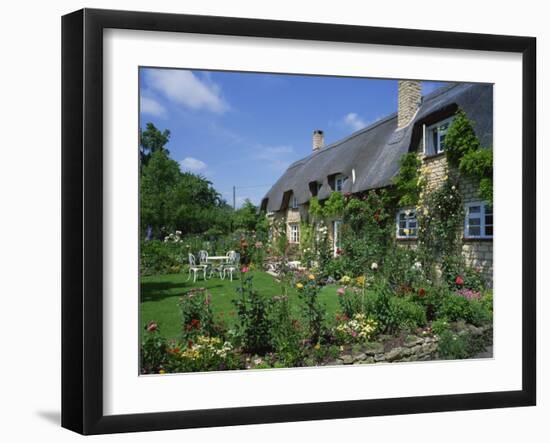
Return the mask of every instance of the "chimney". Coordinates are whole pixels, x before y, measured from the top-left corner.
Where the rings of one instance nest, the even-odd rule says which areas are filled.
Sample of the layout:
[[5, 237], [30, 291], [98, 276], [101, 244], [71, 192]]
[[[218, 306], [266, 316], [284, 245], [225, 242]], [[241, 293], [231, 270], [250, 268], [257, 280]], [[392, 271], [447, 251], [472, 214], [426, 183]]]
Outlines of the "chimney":
[[314, 152], [319, 150], [320, 149], [324, 146], [324, 134], [322, 130], [314, 130], [313, 133], [313, 141], [312, 145], [313, 149]]
[[419, 107], [422, 99], [421, 88], [421, 81], [403, 80], [398, 80], [398, 124], [397, 128], [400, 129], [408, 125], [411, 121]]

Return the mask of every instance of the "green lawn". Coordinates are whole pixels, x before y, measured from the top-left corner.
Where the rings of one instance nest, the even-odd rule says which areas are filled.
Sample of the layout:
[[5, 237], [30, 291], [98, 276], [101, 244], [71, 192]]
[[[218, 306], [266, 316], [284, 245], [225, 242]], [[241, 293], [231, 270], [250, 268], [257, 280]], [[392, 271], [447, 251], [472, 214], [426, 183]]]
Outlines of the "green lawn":
[[[187, 282], [187, 274], [176, 274], [141, 277], [141, 302], [140, 309], [142, 329], [150, 321], [156, 321], [163, 336], [176, 339], [180, 337], [181, 321], [178, 303], [179, 297], [192, 287], [203, 287], [208, 289], [212, 296], [212, 306], [216, 319], [223, 318], [227, 325], [231, 325], [235, 320], [235, 309], [232, 300], [239, 295], [235, 289], [241, 285], [237, 277], [232, 282], [227, 279], [223, 280], [216, 277], [206, 281], [199, 280], [194, 284], [192, 280]], [[253, 287], [262, 294], [272, 297], [281, 293], [279, 283], [270, 275], [264, 272], [256, 271], [249, 274], [253, 276]], [[323, 288], [320, 294], [320, 299], [326, 306], [329, 318], [333, 318], [338, 306], [336, 291], [337, 286], [329, 285]], [[296, 292], [293, 288], [290, 293], [290, 298], [295, 316], [300, 317], [300, 302]]]

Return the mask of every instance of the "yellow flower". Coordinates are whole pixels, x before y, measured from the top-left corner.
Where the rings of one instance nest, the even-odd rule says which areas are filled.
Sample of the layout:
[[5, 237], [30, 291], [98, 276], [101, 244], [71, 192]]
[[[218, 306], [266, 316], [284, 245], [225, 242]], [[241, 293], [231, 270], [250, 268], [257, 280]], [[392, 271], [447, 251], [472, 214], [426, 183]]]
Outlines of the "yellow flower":
[[309, 274], [308, 279], [311, 280], [315, 280], [315, 276], [313, 274]]
[[405, 228], [404, 231], [405, 235], [408, 235], [410, 231], [408, 230], [410, 229]]
[[160, 371], [159, 369], [159, 374], [164, 374], [167, 372], [163, 369], [161, 369]]
[[302, 283], [297, 283], [296, 286], [298, 289], [302, 289], [304, 287]]
[[318, 343], [313, 347], [317, 350], [321, 349], [320, 348], [320, 343]]
[[365, 282], [365, 278], [364, 276], [360, 276], [356, 278], [356, 281], [359, 286], [363, 286]]

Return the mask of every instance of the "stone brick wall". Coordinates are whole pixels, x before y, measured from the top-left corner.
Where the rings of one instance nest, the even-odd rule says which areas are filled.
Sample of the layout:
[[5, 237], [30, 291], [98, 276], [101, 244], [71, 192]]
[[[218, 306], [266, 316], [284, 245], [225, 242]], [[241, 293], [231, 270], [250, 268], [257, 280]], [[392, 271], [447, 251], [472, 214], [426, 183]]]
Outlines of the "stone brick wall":
[[[489, 286], [492, 286], [493, 280], [493, 241], [485, 239], [479, 240], [463, 239], [462, 250], [463, 255], [468, 266], [478, 269]], [[446, 180], [448, 174], [457, 174], [458, 172], [449, 169], [445, 155], [441, 154], [428, 157], [424, 156], [422, 142], [417, 150], [423, 163], [425, 175], [427, 181], [426, 185], [427, 193], [436, 189]], [[480, 201], [478, 194], [478, 184], [474, 179], [461, 177], [459, 181], [460, 190], [465, 204], [473, 202]], [[462, 229], [462, 238], [464, 234], [464, 229]]]

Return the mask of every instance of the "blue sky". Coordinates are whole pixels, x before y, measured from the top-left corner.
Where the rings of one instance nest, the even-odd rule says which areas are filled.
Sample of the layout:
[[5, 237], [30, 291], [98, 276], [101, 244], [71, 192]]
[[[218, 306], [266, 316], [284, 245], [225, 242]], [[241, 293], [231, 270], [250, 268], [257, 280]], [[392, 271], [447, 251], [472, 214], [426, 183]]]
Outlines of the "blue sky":
[[[203, 71], [174, 69], [140, 68], [140, 127], [144, 128], [147, 122], [153, 122], [157, 128], [171, 130], [171, 139], [167, 146], [173, 159], [179, 162], [181, 169], [199, 174], [209, 179], [227, 201], [232, 205], [232, 187], [237, 186], [237, 207], [248, 197], [257, 205], [263, 196], [291, 163], [311, 153], [313, 129], [322, 129], [325, 134], [325, 144], [330, 144], [397, 110], [397, 81], [374, 79]], [[423, 94], [428, 93], [444, 84], [435, 82], [423, 82]]]

